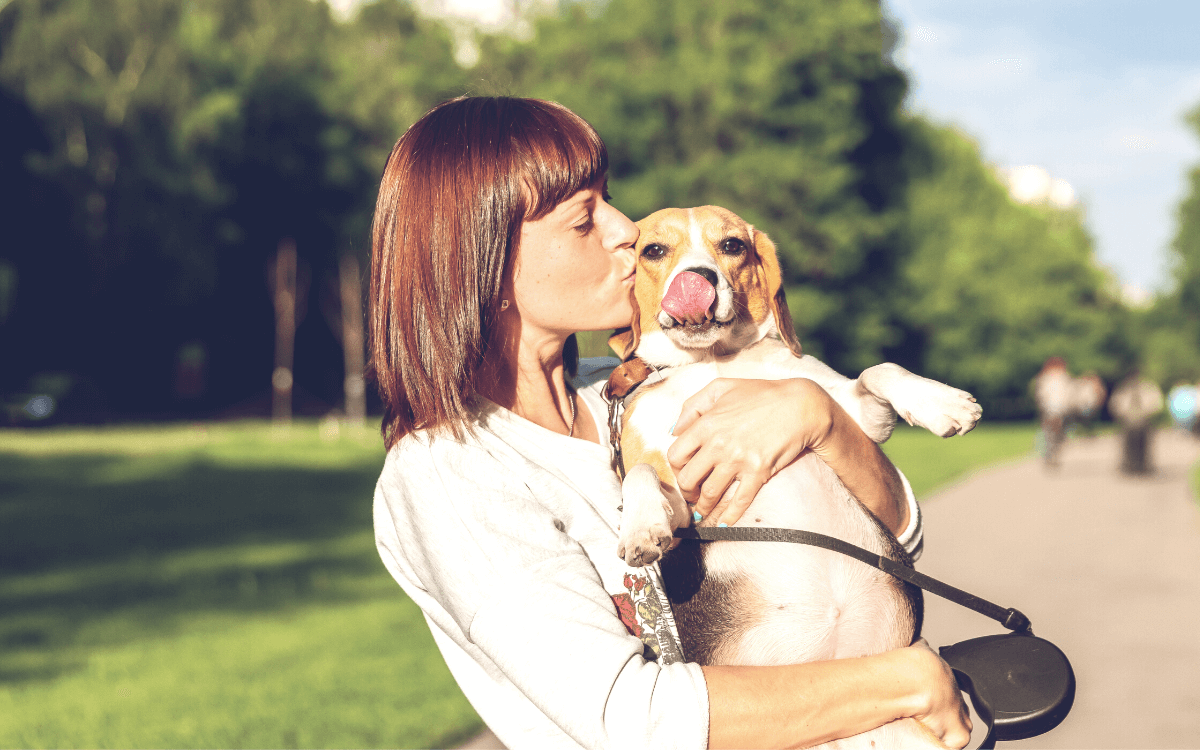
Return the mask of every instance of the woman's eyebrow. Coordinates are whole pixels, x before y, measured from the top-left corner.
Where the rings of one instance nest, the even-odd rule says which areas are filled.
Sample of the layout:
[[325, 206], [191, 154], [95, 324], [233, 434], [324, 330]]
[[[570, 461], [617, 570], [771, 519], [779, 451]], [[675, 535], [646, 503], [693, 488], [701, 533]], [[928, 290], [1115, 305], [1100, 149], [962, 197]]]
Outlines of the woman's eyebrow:
[[596, 194], [592, 191], [581, 191], [577, 196], [567, 201], [564, 205], [565, 210], [570, 214], [578, 210], [583, 210], [589, 213], [594, 209], [596, 202]]

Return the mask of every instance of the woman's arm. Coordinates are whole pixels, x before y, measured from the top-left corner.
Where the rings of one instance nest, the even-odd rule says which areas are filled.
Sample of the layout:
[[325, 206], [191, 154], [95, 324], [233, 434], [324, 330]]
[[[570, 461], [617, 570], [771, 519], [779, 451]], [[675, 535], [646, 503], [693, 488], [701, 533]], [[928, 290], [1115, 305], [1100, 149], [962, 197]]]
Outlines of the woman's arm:
[[[806, 450], [812, 450], [832, 468], [853, 495], [898, 536], [909, 524], [908, 502], [899, 473], [879, 448], [821, 386], [806, 378], [778, 380], [717, 379], [685, 402], [674, 432], [679, 437], [667, 453], [682, 490], [701, 515], [730, 525], [740, 518], [763, 484]], [[727, 498], [726, 491], [736, 479], [740, 484]]]
[[807, 747], [861, 733], [901, 718], [915, 718], [949, 748], [963, 748], [970, 739], [971, 722], [949, 667], [923, 644], [867, 657], [775, 667], [703, 667], [710, 699], [710, 749], [729, 748]]

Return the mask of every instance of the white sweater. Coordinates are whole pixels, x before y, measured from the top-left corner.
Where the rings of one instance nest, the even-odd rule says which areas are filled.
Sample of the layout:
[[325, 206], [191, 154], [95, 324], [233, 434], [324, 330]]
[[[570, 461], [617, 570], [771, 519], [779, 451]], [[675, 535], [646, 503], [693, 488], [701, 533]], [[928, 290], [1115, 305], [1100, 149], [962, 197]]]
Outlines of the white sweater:
[[[450, 437], [409, 434], [389, 451], [376, 491], [374, 511], [377, 545], [385, 566], [423, 613], [450, 670], [472, 705], [501, 741], [510, 748], [619, 748], [642, 747], [706, 748], [708, 725], [708, 695], [701, 667], [680, 661], [672, 646], [674, 625], [654, 566], [631, 570], [616, 554], [620, 490], [607, 447], [553, 433], [481, 398], [483, 405], [476, 433], [461, 443]], [[582, 402], [578, 418], [592, 418], [600, 435], [607, 435], [607, 406], [600, 393], [614, 360], [583, 360], [576, 383]], [[911, 524], [900, 540], [916, 550], [921, 539], [919, 513], [909, 491]]]

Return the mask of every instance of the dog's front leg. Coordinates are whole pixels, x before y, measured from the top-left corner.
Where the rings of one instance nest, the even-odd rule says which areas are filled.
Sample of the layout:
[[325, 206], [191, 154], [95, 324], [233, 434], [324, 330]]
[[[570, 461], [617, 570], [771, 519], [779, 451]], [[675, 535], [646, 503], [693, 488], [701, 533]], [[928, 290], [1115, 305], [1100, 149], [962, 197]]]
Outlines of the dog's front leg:
[[622, 514], [617, 553], [631, 567], [638, 567], [656, 562], [672, 546], [674, 530], [688, 523], [686, 503], [673, 481], [663, 480], [652, 464], [639, 463], [629, 469], [622, 484]]
[[902, 418], [911, 425], [922, 427], [939, 436], [946, 437], [956, 434], [963, 435], [973, 429], [983, 412], [971, 394], [945, 384], [916, 375], [895, 364], [885, 363], [866, 369], [855, 382], [865, 398], [873, 397], [887, 403]]

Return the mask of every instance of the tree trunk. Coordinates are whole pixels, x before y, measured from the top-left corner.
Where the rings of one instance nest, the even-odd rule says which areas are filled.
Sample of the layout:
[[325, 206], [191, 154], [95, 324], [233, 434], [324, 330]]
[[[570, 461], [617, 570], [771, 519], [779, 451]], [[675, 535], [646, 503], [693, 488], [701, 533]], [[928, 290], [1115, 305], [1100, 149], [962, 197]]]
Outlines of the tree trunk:
[[272, 408], [273, 420], [278, 423], [290, 422], [292, 415], [293, 371], [295, 331], [297, 261], [295, 240], [285, 237], [279, 244], [274, 269], [274, 301], [276, 321], [275, 366], [272, 376], [273, 397]]
[[364, 327], [359, 264], [354, 256], [348, 253], [340, 259], [339, 268], [345, 374], [344, 384], [345, 404], [345, 416], [348, 424], [361, 426], [365, 420], [364, 345]]

